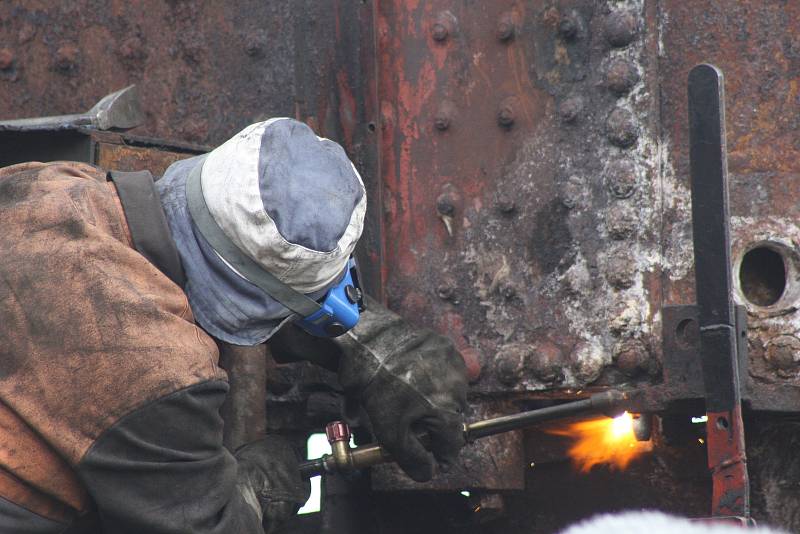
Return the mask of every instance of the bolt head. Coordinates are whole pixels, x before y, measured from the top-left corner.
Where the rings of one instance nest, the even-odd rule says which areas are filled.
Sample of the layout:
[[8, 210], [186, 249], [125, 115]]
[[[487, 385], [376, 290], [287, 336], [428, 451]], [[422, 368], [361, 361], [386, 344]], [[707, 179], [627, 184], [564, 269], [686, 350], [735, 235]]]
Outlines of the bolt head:
[[496, 30], [496, 36], [498, 40], [503, 41], [507, 41], [511, 39], [514, 35], [515, 31], [514, 24], [509, 20], [502, 20], [498, 22]]
[[512, 214], [517, 210], [517, 206], [515, 200], [511, 197], [502, 193], [501, 195], [498, 195], [496, 202], [496, 206], [499, 211], [504, 214]]
[[638, 22], [633, 13], [624, 11], [611, 14], [606, 19], [604, 26], [604, 32], [607, 40], [613, 47], [624, 47], [631, 43], [637, 35], [638, 29]]
[[632, 113], [622, 108], [617, 108], [608, 116], [606, 124], [606, 131], [608, 138], [612, 144], [621, 148], [627, 148], [633, 146], [637, 141], [639, 134], [639, 128], [637, 120]]
[[444, 113], [440, 113], [435, 116], [434, 121], [434, 125], [437, 130], [442, 131], [447, 130], [450, 126], [450, 117]]
[[626, 60], [616, 60], [610, 64], [606, 73], [606, 85], [612, 92], [618, 95], [623, 95], [629, 92], [640, 80], [640, 76], [634, 64]]
[[452, 285], [448, 284], [440, 284], [436, 289], [437, 296], [444, 300], [451, 300], [455, 293], [455, 289]]
[[438, 197], [436, 203], [436, 208], [438, 213], [443, 216], [452, 216], [455, 211], [455, 207], [449, 195], [443, 194]]
[[565, 16], [561, 18], [558, 24], [558, 34], [565, 40], [570, 41], [574, 40], [577, 36], [578, 32], [578, 26], [577, 22], [573, 17], [569, 16]]
[[571, 123], [575, 122], [583, 110], [584, 104], [582, 98], [575, 95], [564, 100], [559, 107], [559, 113], [562, 120], [566, 123]]
[[449, 30], [446, 24], [440, 21], [437, 21], [432, 25], [431, 30], [431, 35], [434, 40], [438, 42], [444, 41], [448, 38], [449, 34]]
[[607, 170], [606, 179], [606, 184], [609, 191], [614, 197], [621, 199], [629, 198], [636, 190], [638, 183], [638, 173], [636, 167], [629, 161], [622, 160], [616, 161], [610, 164]]

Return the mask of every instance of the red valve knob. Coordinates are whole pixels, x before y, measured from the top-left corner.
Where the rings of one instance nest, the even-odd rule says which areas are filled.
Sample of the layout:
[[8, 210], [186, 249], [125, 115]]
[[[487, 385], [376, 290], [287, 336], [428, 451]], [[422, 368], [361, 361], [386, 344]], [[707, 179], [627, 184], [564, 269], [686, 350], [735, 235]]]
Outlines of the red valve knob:
[[349, 442], [351, 435], [350, 429], [347, 424], [341, 421], [333, 421], [335, 422], [328, 423], [326, 427], [326, 435], [330, 444], [341, 441]]

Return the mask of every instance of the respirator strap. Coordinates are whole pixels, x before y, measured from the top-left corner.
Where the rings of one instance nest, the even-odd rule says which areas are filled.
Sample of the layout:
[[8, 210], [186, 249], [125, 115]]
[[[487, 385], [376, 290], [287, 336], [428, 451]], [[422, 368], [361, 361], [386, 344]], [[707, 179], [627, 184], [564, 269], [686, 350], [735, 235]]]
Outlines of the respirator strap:
[[186, 183], [186, 193], [187, 203], [190, 215], [197, 229], [213, 249], [240, 274], [247, 280], [257, 286], [275, 300], [293, 312], [303, 317], [308, 317], [318, 312], [321, 308], [317, 302], [292, 288], [264, 269], [248, 256], [225, 234], [211, 214], [206, 203], [202, 190], [201, 176], [202, 164], [195, 166], [189, 174]]

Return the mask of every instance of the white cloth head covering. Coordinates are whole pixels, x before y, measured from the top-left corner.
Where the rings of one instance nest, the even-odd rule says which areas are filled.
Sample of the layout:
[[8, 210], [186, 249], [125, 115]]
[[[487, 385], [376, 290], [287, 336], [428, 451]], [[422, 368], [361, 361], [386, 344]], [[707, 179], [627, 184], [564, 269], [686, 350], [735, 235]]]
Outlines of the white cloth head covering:
[[218, 255], [197, 230], [189, 213], [186, 195], [186, 181], [193, 170], [200, 166], [203, 197], [214, 219], [231, 241], [259, 265], [298, 291], [316, 300], [342, 277], [350, 254], [361, 234], [366, 206], [366, 194], [363, 182], [342, 148], [335, 142], [317, 137], [307, 125], [291, 119], [273, 119], [248, 127], [209, 154], [175, 162], [156, 184], [169, 226], [183, 264], [187, 280], [184, 288], [196, 320], [210, 334], [220, 340], [239, 345], [254, 345], [265, 341], [286, 322], [292, 320], [290, 311], [236, 271]]
[[303, 293], [313, 292], [331, 283], [343, 270], [362, 232], [366, 205], [366, 192], [360, 176], [339, 145], [329, 140], [317, 137], [306, 124], [287, 118], [278, 118], [251, 125], [211, 152], [206, 158], [201, 175], [203, 194], [210, 212], [223, 231], [245, 254], [286, 284]]

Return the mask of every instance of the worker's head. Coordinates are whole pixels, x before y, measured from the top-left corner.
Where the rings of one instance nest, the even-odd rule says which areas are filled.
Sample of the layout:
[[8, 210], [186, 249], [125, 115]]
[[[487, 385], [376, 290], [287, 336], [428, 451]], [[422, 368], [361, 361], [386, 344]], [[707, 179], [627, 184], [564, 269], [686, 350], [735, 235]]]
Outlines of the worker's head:
[[[238, 344], [256, 344], [268, 339], [285, 320], [298, 318], [285, 306], [287, 297], [279, 295], [281, 289], [272, 290], [269, 279], [274, 277], [297, 292], [317, 300], [349, 274], [348, 262], [362, 231], [366, 204], [366, 193], [359, 175], [341, 147], [335, 142], [317, 137], [307, 125], [291, 119], [281, 118], [251, 125], [208, 154], [173, 164], [159, 183], [160, 196], [187, 275], [186, 292], [196, 320], [210, 333], [221, 340]], [[262, 272], [269, 273], [265, 281]]]

